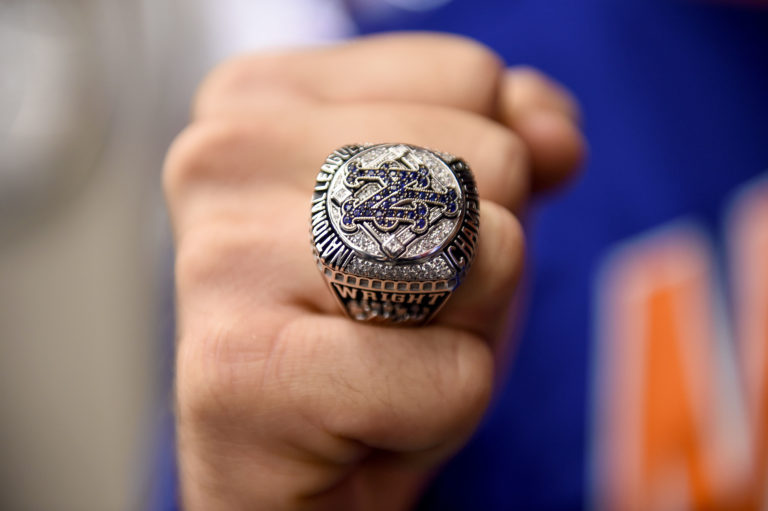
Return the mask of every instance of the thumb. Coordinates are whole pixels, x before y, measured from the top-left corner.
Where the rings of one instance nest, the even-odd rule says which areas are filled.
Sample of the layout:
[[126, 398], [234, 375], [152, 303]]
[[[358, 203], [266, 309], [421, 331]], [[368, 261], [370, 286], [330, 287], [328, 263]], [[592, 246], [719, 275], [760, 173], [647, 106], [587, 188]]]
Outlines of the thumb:
[[492, 391], [494, 363], [490, 347], [481, 337], [459, 330], [436, 326], [415, 329], [386, 327], [355, 323], [342, 318], [322, 316], [303, 316], [290, 323], [281, 333], [278, 343], [283, 343], [279, 375], [296, 400], [295, 406], [314, 422], [336, 436], [356, 440], [372, 448], [402, 452], [413, 452], [441, 448], [452, 449], [463, 441], [476, 426], [486, 408]]

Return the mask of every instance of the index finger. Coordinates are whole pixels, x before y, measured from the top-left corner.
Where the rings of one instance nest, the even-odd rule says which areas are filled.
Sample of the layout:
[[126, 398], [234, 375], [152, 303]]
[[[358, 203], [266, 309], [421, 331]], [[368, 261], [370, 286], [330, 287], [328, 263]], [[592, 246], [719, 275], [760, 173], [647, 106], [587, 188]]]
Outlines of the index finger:
[[365, 37], [334, 46], [277, 53], [252, 55], [237, 58], [223, 64], [209, 76], [201, 88], [194, 107], [195, 116], [199, 118], [216, 115], [229, 106], [240, 109], [244, 97], [252, 99], [254, 90], [267, 90], [291, 97], [324, 101], [397, 101], [441, 105], [491, 116], [495, 114], [498, 88], [503, 76], [504, 63], [492, 50], [474, 40], [454, 35], [418, 33], [400, 34]]

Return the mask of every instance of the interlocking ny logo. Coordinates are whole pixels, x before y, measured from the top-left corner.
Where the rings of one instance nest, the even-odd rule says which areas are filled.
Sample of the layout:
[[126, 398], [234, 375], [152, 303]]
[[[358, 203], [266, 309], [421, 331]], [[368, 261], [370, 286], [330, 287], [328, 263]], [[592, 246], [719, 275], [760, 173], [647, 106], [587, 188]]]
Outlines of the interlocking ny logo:
[[421, 163], [416, 170], [394, 161], [382, 163], [378, 168], [364, 168], [353, 163], [349, 165], [344, 185], [353, 192], [361, 190], [364, 185], [375, 182], [381, 186], [375, 193], [361, 199], [352, 194], [341, 206], [343, 213], [340, 226], [347, 232], [355, 232], [361, 223], [370, 222], [380, 231], [390, 232], [396, 229], [402, 224], [408, 224], [414, 233], [421, 234], [428, 230], [430, 212], [435, 208], [440, 208], [446, 217], [455, 217], [459, 211], [456, 191], [452, 189], [442, 192], [433, 190], [429, 170]]

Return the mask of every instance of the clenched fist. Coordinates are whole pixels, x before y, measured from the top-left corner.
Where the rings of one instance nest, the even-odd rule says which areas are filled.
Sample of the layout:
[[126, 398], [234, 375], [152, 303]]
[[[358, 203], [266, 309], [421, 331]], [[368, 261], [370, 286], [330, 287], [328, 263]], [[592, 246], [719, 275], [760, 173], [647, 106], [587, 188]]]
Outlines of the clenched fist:
[[[433, 471], [465, 442], [483, 415], [493, 388], [495, 364], [523, 259], [523, 234], [516, 218], [532, 192], [563, 182], [583, 156], [583, 142], [576, 125], [577, 107], [566, 91], [531, 69], [506, 70], [494, 53], [474, 42], [452, 36], [415, 34], [372, 37], [329, 48], [239, 58], [218, 68], [203, 85], [194, 106], [194, 120], [169, 150], [164, 177], [177, 246], [178, 331], [176, 389], [179, 462], [183, 504], [187, 510], [408, 510]], [[308, 237], [309, 202], [317, 169], [329, 152], [347, 143], [404, 142], [457, 154], [473, 166], [481, 199], [481, 230], [477, 258], [464, 283], [429, 327], [407, 329], [356, 323], [343, 316], [314, 264]]]

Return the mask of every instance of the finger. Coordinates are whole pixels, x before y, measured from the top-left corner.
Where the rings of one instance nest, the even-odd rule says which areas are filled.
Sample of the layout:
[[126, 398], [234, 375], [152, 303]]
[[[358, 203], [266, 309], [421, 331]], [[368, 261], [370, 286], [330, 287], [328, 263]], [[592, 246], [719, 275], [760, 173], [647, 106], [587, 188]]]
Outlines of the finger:
[[[438, 105], [470, 111], [499, 120], [507, 126], [519, 131], [522, 139], [531, 146], [533, 179], [536, 188], [545, 189], [559, 185], [569, 177], [584, 158], [586, 145], [575, 121], [580, 116], [577, 103], [566, 89], [531, 68], [514, 68], [505, 74], [498, 57], [489, 49], [472, 40], [441, 34], [388, 34], [359, 39], [339, 46], [274, 54], [263, 54], [237, 58], [224, 64], [210, 75], [199, 91], [194, 110], [196, 119], [206, 119], [238, 115], [264, 106], [281, 107], [308, 105], [318, 101], [351, 103], [378, 101], [408, 102]], [[565, 119], [543, 112], [562, 114]]]
[[523, 268], [525, 248], [523, 230], [517, 219], [506, 209], [490, 201], [481, 201], [480, 229], [477, 254], [464, 283], [460, 286], [436, 318], [439, 323], [474, 331], [491, 340], [497, 339], [499, 331], [505, 326], [505, 313], [514, 295]]
[[[531, 174], [533, 191], [553, 189], [561, 186], [573, 177], [585, 159], [587, 152], [587, 145], [582, 134], [572, 121], [560, 114], [542, 111], [518, 116], [515, 125], [516, 131], [529, 148], [531, 163], [534, 170]], [[553, 151], [554, 146], [559, 149]]]
[[434, 450], [442, 446], [449, 449], [464, 439], [476, 425], [487, 405], [493, 384], [493, 357], [488, 345], [479, 337], [458, 330], [435, 326], [415, 329], [380, 327], [352, 322], [344, 318], [304, 316], [290, 323], [279, 336], [281, 364], [269, 376], [290, 385], [290, 389], [301, 389], [301, 394], [295, 393], [288, 398], [324, 429], [342, 438], [354, 439], [374, 448], [400, 451]]
[[[213, 309], [240, 311], [245, 306], [252, 309], [277, 307], [316, 311], [336, 315], [341, 311], [316, 267], [311, 254], [307, 230], [307, 202], [303, 194], [293, 191], [266, 189], [262, 195], [240, 199], [236, 197], [195, 204], [186, 214], [184, 221], [194, 227], [177, 239], [176, 281], [180, 296], [195, 297], [180, 313], [182, 320], [195, 321]], [[488, 201], [482, 201], [479, 244], [476, 258], [464, 282], [436, 319], [440, 323], [473, 331], [493, 340], [503, 324], [504, 312], [513, 295], [522, 269], [524, 257], [524, 242], [522, 230], [517, 220], [507, 209]], [[290, 275], [286, 275], [285, 268], [291, 268]]]
[[206, 189], [243, 189], [248, 186], [262, 186], [268, 182], [288, 183], [305, 193], [311, 189], [313, 178], [331, 151], [345, 144], [369, 141], [402, 141], [452, 153], [465, 159], [473, 169], [481, 196], [511, 209], [519, 209], [527, 196], [529, 175], [526, 149], [514, 133], [487, 119], [458, 110], [432, 106], [396, 104], [368, 104], [353, 106], [320, 106], [277, 110], [264, 108], [257, 116], [217, 122], [211, 121], [189, 128], [172, 147], [166, 163], [165, 184], [172, 208], [193, 190], [202, 186]]
[[531, 180], [534, 189], [546, 189], [556, 187], [571, 178], [586, 156], [587, 144], [578, 126], [581, 115], [577, 103], [566, 89], [534, 70], [525, 68], [509, 71], [503, 80], [499, 100], [499, 115], [503, 123], [511, 127], [526, 144], [530, 152], [530, 160], [532, 168]]
[[221, 324], [239, 323], [243, 310], [254, 311], [262, 310], [304, 312], [308, 310], [335, 315], [341, 312], [313, 259], [309, 237], [309, 203], [306, 196], [294, 190], [287, 190], [269, 186], [257, 194], [201, 194], [200, 198], [189, 203], [178, 217], [175, 273], [178, 296], [185, 298], [179, 309], [179, 325], [190, 325], [190, 330], [208, 330], [204, 325], [214, 315]]
[[534, 110], [547, 110], [562, 114], [576, 122], [580, 122], [581, 116], [580, 108], [573, 94], [562, 85], [533, 68], [523, 66], [508, 68], [503, 79], [502, 110], [510, 112], [513, 117], [516, 113]]
[[333, 102], [382, 101], [410, 102], [440, 105], [491, 115], [495, 109], [497, 88], [503, 68], [500, 59], [488, 48], [472, 40], [453, 35], [418, 33], [399, 33], [360, 38], [341, 45], [315, 49], [240, 57], [222, 65], [210, 75], [199, 91], [194, 110], [197, 118], [206, 118], [236, 111], [246, 102], [268, 90], [277, 97], [303, 97]]

